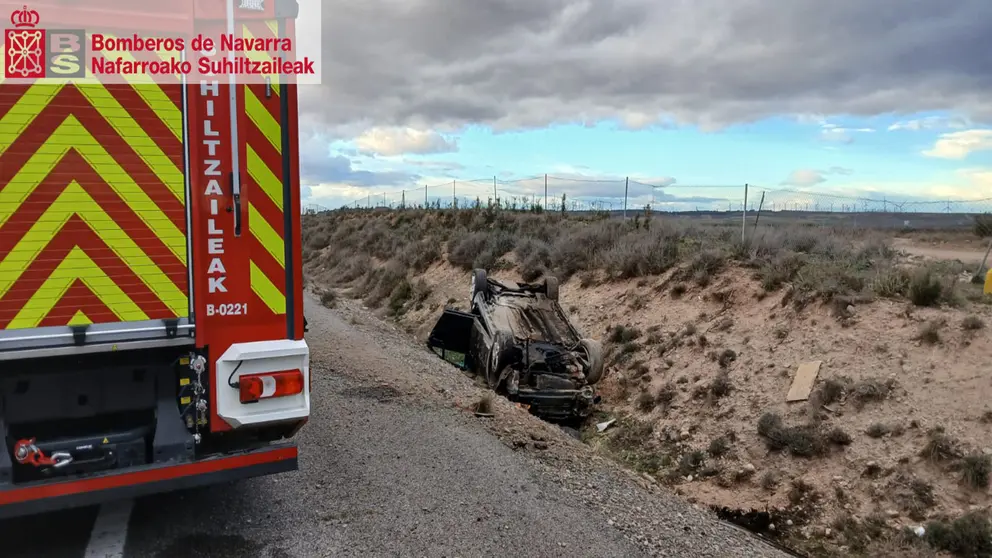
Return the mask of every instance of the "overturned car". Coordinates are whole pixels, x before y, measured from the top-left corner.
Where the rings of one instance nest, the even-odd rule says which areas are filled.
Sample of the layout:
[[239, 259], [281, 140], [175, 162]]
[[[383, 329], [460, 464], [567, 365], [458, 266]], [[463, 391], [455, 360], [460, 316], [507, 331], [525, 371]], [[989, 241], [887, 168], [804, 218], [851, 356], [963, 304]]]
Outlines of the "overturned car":
[[428, 346], [444, 358], [455, 363], [462, 356], [462, 367], [484, 378], [491, 389], [513, 401], [528, 405], [532, 413], [548, 420], [567, 421], [586, 417], [599, 400], [592, 387], [605, 376], [601, 342], [582, 337], [558, 303], [558, 280], [549, 276], [540, 284], [516, 283], [489, 278], [483, 268], [472, 272], [470, 313], [446, 308], [428, 337]]

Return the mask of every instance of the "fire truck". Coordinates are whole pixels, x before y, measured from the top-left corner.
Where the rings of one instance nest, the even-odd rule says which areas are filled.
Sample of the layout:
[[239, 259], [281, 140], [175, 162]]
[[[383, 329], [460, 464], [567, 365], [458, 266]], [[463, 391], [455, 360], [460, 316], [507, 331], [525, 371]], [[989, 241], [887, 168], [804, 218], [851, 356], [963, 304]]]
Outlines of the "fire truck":
[[[297, 83], [288, 74], [274, 73], [249, 83], [224, 76], [124, 73], [107, 80], [86, 71], [94, 57], [107, 57], [118, 70], [126, 63], [151, 65], [187, 54], [170, 51], [168, 40], [143, 48], [132, 40], [153, 37], [293, 38], [300, 6], [293, 0], [56, 1], [0, 4], [5, 23], [4, 80], [0, 85], [0, 433], [0, 519], [298, 469], [295, 437], [310, 413], [309, 348], [304, 338], [298, 138]], [[87, 49], [98, 33], [105, 45], [107, 38], [132, 38], [116, 51]], [[256, 50], [244, 56], [263, 63], [277, 54]]]

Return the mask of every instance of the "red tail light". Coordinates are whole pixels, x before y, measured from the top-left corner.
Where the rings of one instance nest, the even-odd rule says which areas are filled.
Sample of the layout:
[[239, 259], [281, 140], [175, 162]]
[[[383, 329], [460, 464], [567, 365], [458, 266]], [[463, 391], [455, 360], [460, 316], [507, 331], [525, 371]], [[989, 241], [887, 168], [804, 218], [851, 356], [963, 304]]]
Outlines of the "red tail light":
[[297, 369], [289, 371], [269, 372], [257, 374], [244, 375], [239, 378], [240, 398], [241, 403], [252, 403], [264, 399], [295, 395], [303, 392], [303, 373]]

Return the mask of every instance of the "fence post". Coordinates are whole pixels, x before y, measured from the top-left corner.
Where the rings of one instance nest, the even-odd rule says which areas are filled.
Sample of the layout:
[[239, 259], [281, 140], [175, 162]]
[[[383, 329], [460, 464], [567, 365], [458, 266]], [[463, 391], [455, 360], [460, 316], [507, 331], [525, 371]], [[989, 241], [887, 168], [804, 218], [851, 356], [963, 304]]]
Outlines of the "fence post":
[[426, 184], [424, 188], [425, 190], [425, 209], [429, 209], [429, 204], [428, 187]]
[[754, 237], [760, 216], [763, 206], [763, 202], [765, 197], [765, 193], [763, 190], [759, 203], [758, 211], [757, 212], [755, 221], [752, 232], [752, 240]]
[[980, 265], [976, 271], [974, 275], [974, 281], [977, 282], [980, 280], [984, 283], [984, 279], [981, 275], [983, 269], [984, 269], [988, 259], [990, 252], [992, 252], [992, 239], [990, 239], [988, 246], [982, 261]]
[[629, 192], [629, 176], [625, 178], [625, 191], [623, 211], [623, 217], [625, 221], [627, 217], [628, 190]]
[[401, 209], [405, 209], [405, 190], [402, 191], [401, 204]]
[[742, 208], [742, 244], [746, 242], [746, 213], [748, 193], [748, 185], [746, 182], [744, 192], [744, 202]]
[[545, 172], [544, 179], [544, 207], [546, 211], [548, 208], [548, 177], [546, 173]]
[[497, 186], [497, 177], [498, 176], [494, 175], [493, 179], [494, 199], [495, 203], [498, 199]]

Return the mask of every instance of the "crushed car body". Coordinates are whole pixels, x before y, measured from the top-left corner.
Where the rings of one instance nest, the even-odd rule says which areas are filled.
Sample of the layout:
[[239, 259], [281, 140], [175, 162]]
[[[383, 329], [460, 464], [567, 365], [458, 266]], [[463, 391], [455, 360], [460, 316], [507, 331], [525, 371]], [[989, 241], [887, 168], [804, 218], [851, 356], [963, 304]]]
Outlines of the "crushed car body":
[[470, 313], [446, 308], [428, 337], [428, 347], [450, 362], [460, 363], [463, 368], [485, 379], [490, 388], [511, 400], [528, 406], [532, 413], [547, 420], [568, 421], [587, 417], [599, 399], [592, 387], [604, 377], [603, 350], [599, 341], [583, 337], [565, 314], [558, 302], [558, 280], [549, 276], [540, 284], [517, 283], [489, 278], [485, 270], [477, 269], [472, 272]]

